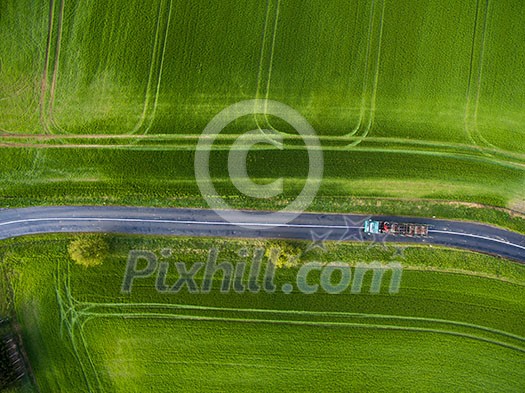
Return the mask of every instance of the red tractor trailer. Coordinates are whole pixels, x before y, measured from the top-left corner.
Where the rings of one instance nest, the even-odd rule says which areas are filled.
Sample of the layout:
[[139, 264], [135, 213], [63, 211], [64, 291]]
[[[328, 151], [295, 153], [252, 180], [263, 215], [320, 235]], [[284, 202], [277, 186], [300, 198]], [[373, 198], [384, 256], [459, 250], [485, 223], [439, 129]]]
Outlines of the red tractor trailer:
[[390, 222], [386, 221], [370, 220], [366, 220], [364, 224], [364, 232], [368, 234], [388, 234], [404, 236], [419, 237], [424, 237], [428, 236], [428, 225], [423, 224], [405, 223]]

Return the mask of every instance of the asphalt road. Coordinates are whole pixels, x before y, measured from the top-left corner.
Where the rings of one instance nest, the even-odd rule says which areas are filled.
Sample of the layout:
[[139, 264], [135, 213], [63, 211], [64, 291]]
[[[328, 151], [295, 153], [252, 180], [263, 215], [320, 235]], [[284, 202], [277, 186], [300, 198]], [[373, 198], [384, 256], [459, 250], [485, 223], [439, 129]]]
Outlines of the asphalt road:
[[16, 209], [0, 209], [0, 239], [4, 239], [31, 234], [59, 232], [103, 232], [116, 233], [228, 237], [251, 238], [278, 238], [315, 240], [320, 244], [321, 240], [360, 241], [422, 243], [455, 247], [495, 255], [525, 263], [525, 236], [520, 234], [487, 225], [467, 222], [419, 218], [376, 216], [371, 217], [397, 222], [425, 223], [430, 226], [428, 238], [395, 237], [391, 235], [378, 235], [374, 237], [364, 234], [362, 228], [362, 222], [371, 216], [342, 214], [324, 214], [304, 213], [286, 224], [275, 226], [266, 218], [252, 212], [242, 212], [249, 215], [249, 220], [238, 217], [239, 212], [229, 210], [230, 222], [224, 220], [212, 210], [151, 208], [107, 206], [62, 206], [58, 207], [35, 207]]

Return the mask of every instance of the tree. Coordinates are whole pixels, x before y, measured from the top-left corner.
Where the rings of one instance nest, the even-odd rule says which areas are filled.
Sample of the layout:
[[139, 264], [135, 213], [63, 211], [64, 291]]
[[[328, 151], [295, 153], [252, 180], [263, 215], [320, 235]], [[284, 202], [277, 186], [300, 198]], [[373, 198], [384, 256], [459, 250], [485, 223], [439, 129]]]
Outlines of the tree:
[[74, 262], [85, 267], [90, 267], [100, 265], [102, 263], [109, 253], [109, 246], [105, 236], [101, 234], [83, 234], [78, 236], [69, 244], [68, 249], [70, 256]]

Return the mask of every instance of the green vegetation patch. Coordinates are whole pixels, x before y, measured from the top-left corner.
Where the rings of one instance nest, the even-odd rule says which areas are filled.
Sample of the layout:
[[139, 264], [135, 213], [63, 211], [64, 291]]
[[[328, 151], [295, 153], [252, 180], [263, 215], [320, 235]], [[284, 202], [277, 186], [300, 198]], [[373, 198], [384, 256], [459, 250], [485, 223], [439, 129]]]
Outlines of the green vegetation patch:
[[[71, 203], [115, 203], [204, 207], [194, 180], [193, 157], [197, 137], [214, 116], [229, 105], [248, 99], [273, 99], [289, 105], [304, 116], [320, 136], [325, 154], [325, 175], [320, 197], [311, 208], [315, 210], [365, 211], [340, 201], [353, 198], [396, 198], [400, 211], [445, 217], [474, 218], [522, 230], [522, 224], [504, 214], [474, 211], [453, 213], [445, 206], [419, 209], [413, 199], [460, 201], [513, 209], [523, 212], [525, 121], [522, 108], [525, 82], [523, 42], [525, 6], [520, 1], [502, 2], [450, 0], [445, 5], [431, 0], [374, 1], [340, 0], [324, 1], [275, 0], [239, 3], [235, 1], [181, 2], [169, 0], [152, 0], [145, 8], [142, 1], [58, 1], [9, 0], [0, 5], [0, 54], [0, 131], [2, 138], [0, 181], [0, 206]], [[275, 208], [295, 197], [306, 175], [307, 157], [296, 139], [283, 151], [260, 151], [249, 155], [249, 174], [259, 183], [285, 175], [287, 188], [281, 199], [265, 201], [250, 200], [238, 194], [227, 178], [226, 151], [233, 140], [219, 141], [211, 168], [221, 193], [234, 207]], [[237, 120], [223, 132], [231, 137], [253, 129], [275, 129], [289, 136], [293, 130], [267, 112]], [[390, 214], [394, 207], [372, 211]]]
[[[5, 241], [2, 248], [2, 270], [8, 275], [14, 294], [14, 308], [22, 325], [25, 343], [41, 390], [84, 391], [139, 391], [153, 387], [158, 391], [186, 390], [190, 391], [215, 390], [245, 391], [249, 386], [269, 390], [286, 389], [296, 391], [342, 388], [389, 390], [410, 386], [417, 390], [457, 391], [462, 389], [517, 390], [525, 376], [522, 359], [525, 352], [524, 306], [525, 268], [521, 265], [489, 256], [454, 250], [414, 247], [400, 249], [349, 243], [341, 244], [327, 243], [327, 250], [308, 250], [305, 242], [114, 236], [109, 239], [110, 254], [103, 264], [87, 269], [73, 263], [68, 255], [69, 235], [45, 235]], [[275, 279], [277, 292], [219, 293], [219, 276], [215, 277], [211, 293], [162, 293], [155, 290], [156, 274], [137, 280], [129, 294], [120, 292], [130, 250], [150, 251], [170, 268], [166, 281], [172, 283], [176, 278], [174, 267], [177, 261], [189, 266], [206, 260], [212, 247], [219, 251], [219, 262], [251, 261], [256, 248], [282, 248], [293, 262], [277, 269]], [[385, 264], [394, 260], [405, 266], [399, 293], [388, 294], [388, 272], [379, 294], [369, 293], [371, 277], [366, 277], [361, 293], [342, 292], [333, 296], [320, 289], [316, 294], [306, 295], [296, 290], [287, 295], [280, 290], [284, 283], [293, 281], [301, 264], [313, 261], [330, 262], [339, 261], [352, 266], [359, 262], [379, 261]], [[195, 280], [201, 285], [203, 277], [199, 272]]]
[[[213, 0], [204, 3], [152, 0], [146, 8], [141, 1], [78, 2], [7, 1], [2, 7], [0, 51], [9, 55], [2, 59], [0, 102], [3, 115], [0, 128], [11, 132], [76, 134], [199, 134], [210, 119], [224, 107], [244, 99], [267, 98], [287, 103], [304, 115], [321, 135], [342, 136], [382, 136], [431, 141], [456, 142], [525, 153], [522, 104], [525, 82], [523, 41], [525, 6], [518, 0], [509, 3], [452, 0], [444, 4], [428, 0], [378, 1], [336, 0], [330, 2], [291, 0], [286, 1], [244, 2]], [[275, 124], [264, 115], [258, 123], [271, 129]]]
[[[519, 167], [502, 165], [481, 158], [428, 156], [423, 159], [417, 154], [398, 152], [383, 153], [375, 159], [370, 159], [371, 152], [328, 150], [324, 154], [324, 177], [318, 195], [310, 207], [311, 211], [352, 212], [429, 216], [483, 221], [523, 232], [525, 228], [523, 216], [511, 215], [509, 211], [493, 210], [492, 206], [509, 207], [513, 201], [522, 200], [525, 174]], [[0, 149], [0, 159], [3, 164], [0, 168], [0, 205], [4, 207], [59, 204], [118, 204], [165, 207], [208, 207], [201, 195], [194, 178], [194, 144], [190, 150], [146, 150], [59, 148], [42, 149], [8, 148]], [[284, 181], [283, 194], [269, 199], [250, 198], [239, 192], [229, 178], [227, 166], [228, 151], [222, 149], [211, 154], [213, 185], [233, 208], [264, 209], [275, 210], [295, 199], [303, 187], [308, 173], [307, 152], [299, 148], [290, 151], [256, 150], [248, 154], [248, 172], [255, 182], [270, 182], [282, 177]], [[486, 203], [487, 207], [452, 204], [446, 201], [460, 201], [474, 203]]]

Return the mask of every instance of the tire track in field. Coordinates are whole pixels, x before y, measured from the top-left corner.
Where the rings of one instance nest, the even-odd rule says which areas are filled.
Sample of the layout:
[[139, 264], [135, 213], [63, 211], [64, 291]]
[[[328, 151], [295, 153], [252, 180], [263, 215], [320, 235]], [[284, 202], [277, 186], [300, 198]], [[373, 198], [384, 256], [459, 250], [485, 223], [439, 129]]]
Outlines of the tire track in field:
[[[0, 138], [7, 137], [15, 137], [15, 138], [19, 137], [20, 134], [16, 132], [14, 132], [8, 131], [2, 128], [0, 128]], [[34, 134], [34, 136], [38, 136], [38, 134]]]
[[152, 52], [149, 71], [148, 78], [144, 100], [143, 109], [140, 117], [137, 123], [130, 133], [133, 134], [139, 131], [146, 118], [150, 99], [150, 93], [153, 75], [154, 73], [154, 60], [157, 49], [159, 39], [159, 35], [161, 14], [161, 3], [159, 3], [155, 33], [155, 38], [153, 44]]
[[[268, 73], [266, 83], [265, 99], [268, 100], [270, 91], [271, 83], [271, 79], [273, 67], [275, 49], [277, 32], [278, 28], [280, 8], [280, 4], [281, 0], [277, 0], [276, 8], [275, 12], [273, 29], [272, 36], [269, 63]], [[268, 107], [266, 103], [265, 110], [265, 116], [267, 116], [267, 109]], [[267, 120], [270, 125], [268, 118]], [[276, 131], [278, 130], [273, 129]]]
[[270, 7], [272, 0], [267, 0], [265, 17], [263, 29], [261, 46], [260, 48], [259, 67], [258, 71], [256, 91], [255, 98], [258, 99], [260, 98], [260, 93], [262, 76], [264, 67], [265, 50], [266, 44], [267, 29], [271, 7]]
[[279, 370], [277, 371], [288, 370], [306, 372], [312, 372], [319, 373], [320, 371], [330, 373], [332, 370], [329, 364], [325, 367], [316, 366], [312, 367], [299, 366], [295, 367], [291, 366], [284, 367], [271, 364], [261, 364], [241, 362], [208, 361], [199, 361], [186, 359], [184, 360], [173, 360], [160, 362], [156, 361], [154, 362], [166, 365], [179, 365], [187, 367], [191, 365], [225, 367], [237, 367], [270, 370]]
[[[361, 80], [361, 89], [360, 93], [361, 97], [361, 101], [359, 107], [359, 114], [356, 125], [352, 129], [350, 132], [342, 136], [342, 138], [345, 138], [356, 133], [360, 126], [362, 122], [362, 113], [365, 102], [366, 83], [365, 80], [367, 55], [366, 52], [362, 61], [362, 68], [360, 76]], [[353, 32], [351, 37], [356, 37], [361, 34], [362, 23], [359, 21], [368, 19], [368, 24], [367, 26], [368, 30], [367, 37], [369, 37], [371, 25], [370, 21], [370, 17], [371, 11], [368, 11], [368, 16], [366, 13], [366, 7], [361, 7], [361, 4], [358, 0], [357, 5], [357, 11], [355, 16]], [[362, 18], [359, 11], [363, 12], [362, 9], [365, 9], [365, 14]], [[367, 40], [367, 48], [368, 46], [368, 38]], [[352, 84], [350, 80], [349, 85]]]
[[[257, 84], [256, 88], [255, 99], [260, 99], [260, 92], [264, 69], [264, 64], [266, 48], [267, 32], [270, 17], [271, 7], [272, 0], [267, 0], [265, 18], [263, 28], [262, 39], [260, 51], [259, 66], [257, 80]], [[260, 125], [258, 115], [254, 109], [254, 119], [258, 129], [261, 133], [265, 134], [264, 127]]]
[[[368, 134], [372, 128], [374, 116], [376, 108], [376, 101], [382, 40], [385, 8], [386, 0], [372, 0], [369, 13], [369, 24], [367, 41], [361, 99], [361, 108], [358, 123], [351, 132], [344, 136], [349, 138], [360, 131], [359, 139], [348, 144], [347, 147], [359, 144]], [[264, 82], [262, 77], [263, 73], [264, 64], [268, 61], [268, 69], [264, 94], [264, 98], [268, 101], [270, 94], [272, 69], [276, 38], [278, 28], [280, 0], [277, 0], [277, 2], [273, 24], [269, 60], [266, 60], [268, 33], [270, 22], [271, 8], [272, 0], [268, 0], [267, 5], [263, 36], [261, 48], [261, 53], [256, 94], [256, 98], [261, 98], [261, 86]], [[265, 123], [272, 132], [278, 133], [279, 131], [271, 124], [266, 110], [264, 114]], [[256, 124], [260, 131], [266, 134], [264, 128], [259, 122], [257, 116], [255, 116]], [[368, 101], [368, 110], [366, 107], [366, 101]], [[277, 144], [273, 140], [272, 144]], [[362, 125], [366, 122], [366, 126]]]
[[[52, 78], [49, 95], [49, 102], [47, 110], [47, 115], [48, 127], [51, 132], [55, 132], [66, 133], [66, 131], [59, 126], [54, 117], [54, 106], [58, 73], [60, 58], [60, 53], [62, 37], [65, 2], [65, 0], [60, 0], [57, 25], [57, 40], [55, 46], [55, 51]], [[49, 127], [50, 123], [51, 127]]]
[[67, 311], [64, 311], [64, 306], [63, 301], [57, 287], [56, 292], [59, 311], [59, 314], [61, 318], [60, 327], [60, 331], [61, 337], [63, 334], [63, 329], [65, 326], [68, 335], [70, 344], [71, 344], [74, 356], [80, 367], [80, 370], [84, 381], [89, 392], [93, 391], [85, 365], [82, 359], [82, 355], [79, 350], [74, 330], [75, 328], [71, 322], [67, 319], [66, 315]]
[[219, 322], [257, 323], [262, 324], [312, 326], [315, 327], [344, 327], [368, 329], [388, 330], [410, 332], [427, 333], [442, 334], [471, 339], [473, 340], [500, 346], [520, 352], [525, 353], [525, 348], [519, 347], [502, 341], [494, 340], [489, 338], [461, 332], [430, 328], [394, 325], [345, 322], [323, 321], [309, 321], [274, 319], [240, 318], [226, 317], [200, 316], [194, 316], [179, 314], [151, 313], [95, 313], [91, 314], [86, 314], [88, 318], [85, 323], [95, 318], [113, 318], [136, 319], [149, 319], [154, 318], [159, 319]]
[[[343, 312], [322, 312], [302, 310], [255, 309], [219, 307], [177, 304], [149, 303], [96, 303], [84, 302], [79, 304], [78, 315], [95, 317], [101, 315], [110, 316], [115, 313], [94, 312], [95, 308], [123, 308], [127, 307], [148, 308], [153, 308], [171, 310], [221, 311], [232, 312], [239, 312], [259, 314], [273, 314], [322, 317], [350, 318], [379, 319], [441, 324], [451, 327], [474, 329], [515, 340], [525, 342], [524, 337], [497, 329], [465, 322], [454, 321], [436, 318], [418, 317], [363, 313]], [[404, 325], [384, 325], [349, 322], [336, 322], [332, 321], [323, 321], [318, 323], [337, 324], [348, 324], [351, 326], [369, 326], [373, 325], [425, 330], [426, 328], [416, 327]], [[433, 331], [454, 334], [468, 334], [469, 337], [474, 338], [484, 339], [496, 344], [501, 343], [516, 347], [511, 344], [468, 333], [463, 333], [447, 329], [427, 328]], [[191, 320], [192, 315], [178, 314], [155, 313], [147, 312], [143, 313], [121, 312], [117, 316], [132, 315], [141, 315], [145, 317], [151, 314], [166, 316], [170, 317], [171, 315], [187, 317]], [[253, 319], [260, 322], [274, 320], [260, 319]], [[308, 321], [291, 320], [299, 323]], [[525, 348], [515, 347], [524, 352]], [[209, 318], [204, 316], [197, 316], [197, 318]], [[312, 322], [313, 324], [317, 324], [318, 322]]]
[[[358, 125], [353, 131], [345, 136], [352, 137], [358, 134], [358, 139], [348, 144], [347, 147], [354, 147], [361, 143], [366, 138], [373, 126], [376, 108], [376, 103], [381, 53], [381, 49], [383, 38], [384, 17], [386, 4], [386, 0], [374, 0], [371, 6], [371, 10], [369, 32], [367, 43], [366, 58], [366, 72], [363, 81], [363, 90], [364, 94], [362, 96], [360, 116]], [[368, 110], [365, 110], [364, 102], [369, 99]], [[373, 31], [376, 31], [375, 41], [372, 45]], [[371, 68], [374, 68], [372, 81], [370, 77], [372, 75]], [[362, 126], [365, 121], [367, 126]], [[368, 119], [364, 120], [366, 114]], [[376, 49], [373, 52], [372, 47]], [[380, 9], [379, 13], [376, 9]], [[376, 21], [377, 17], [380, 20]]]
[[[190, 143], [194, 143], [201, 136], [197, 134], [191, 135], [169, 134], [141, 134], [130, 136], [126, 134], [95, 134], [63, 135], [23, 134], [18, 133], [14, 134], [0, 129], [3, 134], [0, 137], [6, 140], [3, 145], [9, 144], [27, 147], [39, 147], [46, 146], [53, 147], [68, 146], [67, 140], [99, 140], [116, 139], [114, 140], [134, 139], [127, 144], [121, 144], [117, 143], [109, 144], [92, 144], [91, 147], [99, 147], [110, 146], [115, 148], [122, 147], [136, 147], [136, 140], [157, 140], [161, 142], [174, 141], [174, 144], [170, 144], [148, 145], [147, 147], [157, 147], [161, 149], [177, 148], [181, 145], [177, 142], [182, 141], [186, 144], [181, 147], [187, 146]], [[519, 163], [525, 163], [525, 154], [516, 153], [500, 149], [501, 148], [476, 147], [469, 144], [431, 140], [420, 140], [399, 138], [381, 137], [368, 137], [365, 141], [373, 143], [383, 143], [413, 146], [436, 147], [434, 148], [461, 150], [467, 153], [478, 153], [482, 151], [508, 159], [509, 160], [499, 159], [500, 163], [506, 161]], [[318, 136], [322, 141], [327, 143], [343, 141], [348, 138], [345, 136]], [[38, 145], [33, 142], [13, 142], [19, 140], [24, 140], [26, 139], [46, 142], [47, 141], [58, 140], [62, 143], [54, 145], [50, 143], [42, 144]], [[219, 139], [230, 140], [238, 137], [235, 135], [226, 135], [219, 135]], [[83, 146], [83, 143], [69, 143], [69, 147]], [[291, 135], [287, 137], [293, 140], [295, 136]], [[353, 137], [349, 139], [358, 139], [358, 137]], [[335, 146], [327, 146], [330, 149]]]
[[[51, 0], [50, 6], [48, 32], [44, 68], [40, 92], [40, 119], [46, 134], [71, 134], [60, 126], [54, 117], [54, 106], [56, 93], [64, 18], [65, 0], [59, 0], [58, 18], [56, 15], [57, 1]], [[139, 119], [134, 127], [126, 135], [137, 133], [143, 128], [145, 121], [150, 120], [142, 132], [147, 133], [151, 127], [155, 117], [159, 96], [162, 71], [166, 49], [170, 22], [173, 5], [173, 0], [161, 0], [159, 4], [154, 41], [143, 108]], [[167, 12], [168, 16], [164, 22], [164, 29], [161, 22], [162, 16]], [[54, 57], [51, 61], [51, 54], [53, 50], [53, 38], [55, 38]], [[55, 24], [55, 19], [58, 19], [56, 26], [56, 34], [54, 34]], [[153, 99], [153, 107], [150, 106]]]
[[80, 311], [80, 313], [99, 307], [115, 307], [117, 308], [126, 307], [171, 309], [184, 310], [242, 312], [268, 314], [276, 314], [299, 315], [309, 316], [352, 317], [366, 318], [389, 319], [395, 319], [411, 321], [432, 322], [467, 327], [481, 330], [519, 340], [525, 342], [525, 337], [510, 333], [497, 329], [469, 323], [435, 318], [403, 316], [397, 315], [377, 314], [335, 311], [319, 311], [297, 310], [242, 308], [207, 306], [181, 304], [159, 303], [111, 303], [81, 302], [75, 301], [80, 307], [87, 306]]
[[345, 136], [349, 137], [353, 136], [358, 132], [362, 125], [364, 116], [366, 111], [366, 97], [368, 76], [371, 45], [371, 39], [373, 28], [374, 12], [375, 0], [370, 1], [370, 6], [368, 20], [368, 25], [367, 42], [365, 54], [365, 59], [362, 72], [362, 81], [361, 98], [360, 111], [358, 120], [357, 124], [350, 133]]
[[159, 68], [154, 101], [153, 109], [148, 126], [145, 130], [143, 134], [147, 134], [151, 128], [156, 115], [157, 108], [159, 97], [163, 70], [164, 66], [164, 62], [169, 33], [169, 29], [170, 25], [173, 6], [173, 0], [169, 0], [168, 13], [166, 22], [166, 26], [164, 35], [164, 39]]
[[[161, 82], [164, 65], [164, 62], [170, 27], [173, 4], [173, 0], [162, 0], [159, 4], [159, 8], [157, 18], [153, 48], [150, 63], [150, 67], [143, 109], [139, 120], [132, 130], [127, 133], [127, 135], [139, 133], [143, 135], [147, 134], [151, 128], [155, 119], [159, 99]], [[147, 119], [147, 125], [143, 127]], [[153, 104], [151, 107], [151, 100], [153, 100]], [[163, 23], [160, 22], [164, 19]]]
[[[194, 140], [199, 136], [161, 135], [136, 135], [132, 137], [123, 134], [111, 135], [96, 134], [92, 135], [71, 135], [67, 136], [51, 135], [18, 134], [20, 135], [1, 135], [4, 141], [0, 143], [0, 147], [10, 147], [15, 148], [19, 147], [40, 149], [53, 148], [83, 148], [122, 149], [131, 148], [139, 150], [170, 150], [189, 149], [194, 146]], [[401, 138], [369, 137], [367, 146], [360, 146], [359, 151], [398, 152], [410, 154], [429, 154], [442, 155], [452, 158], [475, 160], [485, 157], [484, 161], [497, 164], [522, 169], [525, 163], [525, 155], [509, 152], [498, 148], [478, 147], [466, 144], [434, 141], [409, 140]], [[346, 145], [341, 147], [329, 144], [348, 139], [343, 136], [325, 136], [320, 138], [326, 142], [324, 149], [332, 151], [346, 149]], [[110, 143], [100, 144], [79, 142], [85, 140], [106, 140], [108, 139], [132, 139], [126, 143]], [[391, 146], [400, 144], [400, 147], [375, 147], [369, 143], [387, 143]], [[150, 144], [142, 145], [138, 143], [142, 140], [154, 140], [158, 139], [159, 144]], [[420, 147], [427, 148], [436, 148], [431, 153], [427, 150], [410, 149], [412, 146], [416, 148]], [[225, 141], [237, 136], [221, 136]], [[25, 139], [32, 139], [43, 142], [39, 143], [31, 141], [25, 141]], [[60, 143], [46, 143], [57, 139]], [[297, 149], [301, 147], [291, 145], [290, 149]], [[162, 143], [171, 140], [177, 143]], [[359, 140], [359, 137], [353, 137], [349, 139]], [[72, 139], [75, 143], [67, 142]], [[288, 136], [293, 140], [294, 136]]]
[[[276, 40], [280, 11], [281, 0], [267, 0], [265, 20], [263, 28], [257, 84], [255, 98], [260, 100], [263, 95], [265, 100], [268, 100], [270, 95], [271, 75], [272, 74]], [[260, 132], [267, 137], [269, 143], [279, 148], [282, 148], [282, 143], [275, 140], [270, 133], [281, 134], [271, 123], [268, 117], [268, 105], [266, 101], [263, 116], [265, 125], [261, 125], [258, 114], [254, 109], [254, 119], [257, 127]], [[268, 29], [272, 29], [271, 40], [268, 39]], [[268, 68], [266, 71], [266, 79], [264, 82], [265, 64], [268, 63]], [[269, 40], [271, 42], [269, 50], [267, 47]], [[272, 8], [274, 8], [274, 14], [272, 20]], [[260, 93], [264, 84], [264, 92]], [[268, 58], [267, 54], [268, 50], [270, 54]], [[271, 6], [275, 3], [274, 7]]]
[[[105, 56], [105, 65], [99, 58], [97, 70], [97, 74], [104, 73], [111, 61], [114, 56], [113, 52], [107, 49]], [[109, 29], [109, 33], [103, 34], [102, 47], [111, 48], [114, 38], [116, 29], [114, 27]], [[117, 1], [107, 1], [108, 7], [106, 10], [106, 15], [110, 14], [113, 18], [113, 16], [118, 13], [118, 5], [119, 5]]]
[[[525, 164], [519, 162], [500, 159], [497, 159], [488, 153], [477, 155], [466, 153], [449, 152], [396, 148], [385, 148], [377, 147], [361, 146], [353, 150], [367, 152], [395, 153], [417, 155], [425, 155], [465, 160], [473, 162], [482, 162], [520, 170], [525, 169]], [[111, 150], [118, 149], [123, 149], [159, 151], [176, 151], [182, 149], [191, 150], [194, 148], [194, 144], [178, 145], [174, 146], [166, 145], [137, 145], [137, 142], [126, 144], [40, 144], [30, 143], [0, 142], [0, 148], [24, 148], [55, 149], [59, 148], [66, 149], [107, 149]], [[330, 151], [347, 150], [348, 146], [324, 146], [323, 151]], [[286, 150], [304, 150], [304, 146], [288, 146]], [[214, 150], [230, 150], [230, 146], [222, 146], [218, 145]], [[359, 139], [356, 141], [360, 142], [363, 140]]]
[[464, 127], [468, 138], [473, 144], [478, 146], [482, 145], [494, 148], [498, 148], [486, 140], [480, 131], [478, 125], [479, 104], [481, 92], [484, 59], [486, 44], [487, 28], [487, 24], [490, 7], [490, 0], [477, 0], [470, 59], [469, 68], [469, 73], [467, 85], [464, 121]]
[[[102, 386], [93, 361], [88, 349], [87, 343], [83, 335], [82, 329], [79, 331], [80, 343], [82, 346], [83, 353], [79, 350], [75, 329], [77, 325], [78, 315], [75, 305], [78, 302], [72, 297], [70, 289], [70, 273], [68, 264], [67, 271], [65, 278], [61, 273], [62, 268], [59, 263], [56, 274], [57, 280], [55, 291], [56, 293], [58, 306], [61, 319], [60, 324], [60, 331], [62, 335], [64, 325], [65, 326], [72, 346], [73, 352], [77, 361], [80, 366], [81, 371], [84, 381], [89, 392], [102, 391]], [[94, 374], [98, 389], [94, 390], [88, 374], [87, 369], [83, 357], [86, 357], [90, 364], [92, 373]], [[65, 294], [62, 294], [60, 288], [64, 288]]]
[[41, 84], [39, 105], [40, 111], [40, 121], [43, 127], [46, 134], [51, 134], [51, 130], [49, 128], [46, 115], [46, 100], [48, 77], [50, 62], [51, 43], [53, 34], [54, 16], [55, 0], [50, 0], [50, 3], [48, 17], [48, 32], [44, 62], [44, 66]]

